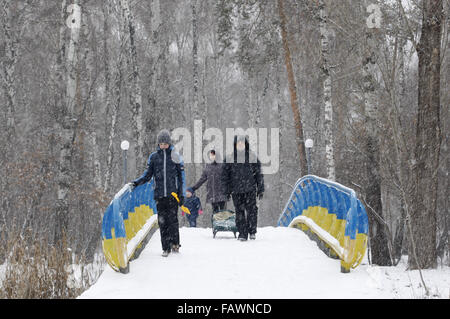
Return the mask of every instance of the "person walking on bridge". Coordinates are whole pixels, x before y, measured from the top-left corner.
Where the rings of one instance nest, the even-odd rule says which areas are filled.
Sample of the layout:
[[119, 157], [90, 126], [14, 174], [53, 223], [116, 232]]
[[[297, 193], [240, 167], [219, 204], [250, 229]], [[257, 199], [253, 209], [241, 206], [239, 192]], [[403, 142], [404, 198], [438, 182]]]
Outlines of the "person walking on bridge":
[[[178, 212], [178, 207], [183, 205], [186, 191], [184, 165], [182, 158], [174, 149], [171, 139], [169, 130], [162, 130], [157, 137], [158, 146], [156, 151], [149, 156], [146, 169], [142, 176], [130, 183], [132, 188], [136, 187], [149, 181], [154, 177], [154, 197], [156, 205], [163, 252], [162, 256], [167, 257], [171, 251], [178, 252], [180, 246]], [[179, 203], [172, 194], [172, 192], [176, 193], [179, 199]]]
[[216, 152], [216, 150], [209, 150], [209, 158], [211, 162], [206, 164], [206, 165], [199, 180], [192, 188], [195, 192], [198, 189], [206, 182], [206, 189], [207, 191], [206, 202], [212, 204], [213, 214], [225, 208], [227, 198], [225, 188], [223, 177], [223, 172], [224, 164], [220, 156], [219, 152]]
[[234, 141], [234, 149], [232, 154], [227, 155], [224, 171], [224, 181], [226, 188], [228, 198], [232, 196], [236, 214], [236, 224], [239, 234], [238, 239], [242, 241], [247, 241], [248, 237], [253, 240], [255, 239], [257, 230], [257, 218], [258, 210], [256, 202], [256, 196], [262, 201], [264, 190], [264, 182], [263, 175], [261, 171], [261, 164], [256, 155], [251, 151], [246, 136], [235, 136]]

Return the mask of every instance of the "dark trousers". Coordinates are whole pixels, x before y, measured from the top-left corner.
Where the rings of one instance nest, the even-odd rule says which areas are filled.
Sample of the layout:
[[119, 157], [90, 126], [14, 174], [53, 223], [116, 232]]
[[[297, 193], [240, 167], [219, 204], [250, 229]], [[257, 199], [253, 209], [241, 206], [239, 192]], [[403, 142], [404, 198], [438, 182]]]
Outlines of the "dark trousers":
[[222, 202], [211, 203], [213, 211], [213, 213], [215, 213], [219, 211], [219, 210], [223, 210], [225, 207], [226, 202], [224, 201], [220, 201]]
[[171, 251], [172, 245], [179, 245], [179, 230], [178, 215], [178, 202], [172, 197], [165, 197], [156, 200], [157, 208], [159, 229], [160, 229], [162, 247], [163, 251]]
[[190, 228], [191, 227], [196, 227], [197, 217], [199, 216], [195, 216], [187, 215], [186, 217], [188, 220]]
[[238, 193], [232, 195], [236, 216], [236, 224], [239, 234], [239, 238], [243, 238], [247, 239], [249, 234], [256, 234], [257, 230], [257, 217], [258, 209], [256, 203], [256, 192], [251, 192], [247, 193]]

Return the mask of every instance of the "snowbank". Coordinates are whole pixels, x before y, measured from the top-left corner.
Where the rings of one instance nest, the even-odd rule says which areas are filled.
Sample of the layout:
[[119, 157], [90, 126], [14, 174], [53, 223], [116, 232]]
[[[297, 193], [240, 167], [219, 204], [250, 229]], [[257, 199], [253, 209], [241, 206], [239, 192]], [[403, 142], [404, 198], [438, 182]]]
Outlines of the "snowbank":
[[[311, 298], [317, 299], [328, 298], [424, 298], [425, 294], [417, 271], [406, 271], [404, 262], [396, 267], [371, 267], [365, 261], [350, 273], [346, 274], [340, 273], [340, 261], [329, 258], [303, 232], [296, 229], [267, 227], [258, 229], [256, 241], [238, 242], [231, 233], [219, 233], [214, 240], [211, 229], [189, 228], [180, 228], [181, 246], [180, 254], [172, 254], [166, 258], [161, 257], [161, 246], [159, 232], [155, 233], [138, 259], [130, 263], [130, 273], [125, 275], [118, 273], [107, 267], [95, 285], [83, 293], [79, 298], [157, 298], [164, 299], [181, 298], [221, 299], [230, 298], [263, 298], [284, 299]], [[437, 298], [448, 298], [450, 294], [450, 267], [422, 271], [427, 285]]]

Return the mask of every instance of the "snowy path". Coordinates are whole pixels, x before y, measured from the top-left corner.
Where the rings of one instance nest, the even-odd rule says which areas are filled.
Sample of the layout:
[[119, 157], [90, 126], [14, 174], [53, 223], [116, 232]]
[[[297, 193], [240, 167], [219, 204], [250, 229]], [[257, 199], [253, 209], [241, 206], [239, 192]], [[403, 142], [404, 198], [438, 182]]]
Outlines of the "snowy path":
[[258, 229], [256, 241], [240, 242], [235, 239], [232, 233], [219, 233], [213, 240], [211, 229], [180, 228], [181, 245], [180, 254], [172, 254], [166, 258], [161, 257], [161, 248], [159, 232], [155, 233], [139, 258], [130, 264], [130, 273], [126, 275], [118, 273], [107, 267], [95, 285], [81, 295], [80, 298], [161, 298], [165, 299], [180, 298], [200, 298], [205, 299], [228, 298], [368, 298], [393, 298], [391, 291], [378, 288], [366, 266], [361, 266], [347, 274], [340, 273], [340, 262], [327, 257], [305, 234], [297, 229], [267, 227]]

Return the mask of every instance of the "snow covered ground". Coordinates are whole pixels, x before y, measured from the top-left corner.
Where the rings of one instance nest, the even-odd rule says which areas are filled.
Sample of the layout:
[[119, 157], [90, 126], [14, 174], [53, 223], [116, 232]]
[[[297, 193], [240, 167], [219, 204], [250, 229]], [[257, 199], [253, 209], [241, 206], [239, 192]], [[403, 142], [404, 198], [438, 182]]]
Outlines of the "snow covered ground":
[[[171, 254], [168, 258], [161, 257], [160, 234], [156, 232], [139, 258], [130, 264], [130, 273], [125, 275], [115, 272], [107, 266], [95, 285], [83, 293], [79, 298], [122, 298], [195, 299], [256, 298], [286, 299], [309, 298], [319, 299], [330, 298], [372, 298], [425, 298], [425, 292], [421, 283], [418, 271], [405, 271], [406, 263], [402, 263], [396, 267], [385, 267], [369, 266], [366, 261], [348, 274], [340, 274], [340, 262], [328, 257], [299, 229], [267, 227], [258, 229], [256, 241], [238, 242], [231, 233], [219, 233], [214, 240], [211, 229], [180, 228], [181, 248], [179, 254]], [[450, 267], [441, 267], [435, 270], [423, 270], [425, 283], [432, 293], [431, 298], [450, 298]]]

